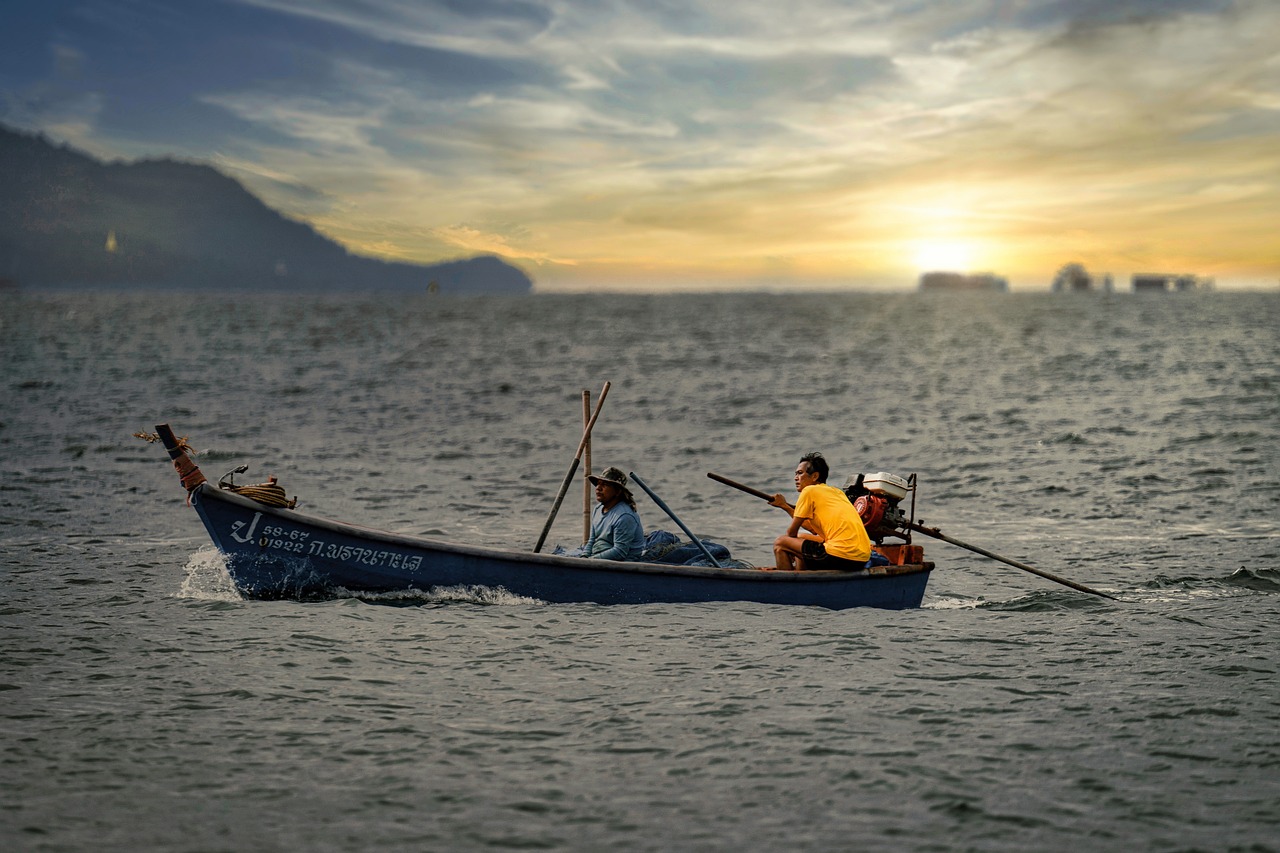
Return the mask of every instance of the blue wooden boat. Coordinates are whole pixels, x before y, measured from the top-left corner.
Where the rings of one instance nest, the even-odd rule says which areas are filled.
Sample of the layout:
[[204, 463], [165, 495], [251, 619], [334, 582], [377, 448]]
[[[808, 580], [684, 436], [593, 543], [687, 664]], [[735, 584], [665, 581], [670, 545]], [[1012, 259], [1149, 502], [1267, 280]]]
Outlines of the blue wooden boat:
[[393, 533], [308, 515], [284, 505], [272, 505], [209, 483], [166, 424], [157, 429], [188, 491], [189, 499], [217, 548], [224, 556], [231, 577], [242, 596], [259, 599], [315, 599], [340, 594], [379, 593], [453, 587], [488, 587], [551, 603], [646, 604], [744, 601], [841, 609], [860, 607], [899, 609], [919, 607], [933, 563], [922, 562], [854, 572], [824, 571], [790, 572], [607, 561], [448, 543], [424, 537]]

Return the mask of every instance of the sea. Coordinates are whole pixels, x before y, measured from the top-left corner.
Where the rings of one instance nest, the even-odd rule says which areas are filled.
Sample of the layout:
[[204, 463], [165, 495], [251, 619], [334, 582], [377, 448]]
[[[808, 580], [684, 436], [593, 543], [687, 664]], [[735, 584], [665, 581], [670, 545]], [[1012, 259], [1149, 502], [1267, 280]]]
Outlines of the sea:
[[[7, 851], [1275, 851], [1280, 841], [1280, 293], [1059, 294], [755, 293], [494, 297], [65, 291], [6, 293], [0, 311], [0, 849]], [[582, 438], [585, 393], [592, 406], [609, 383], [591, 441], [591, 465], [635, 471], [689, 527], [749, 562], [766, 563], [787, 519], [758, 499], [706, 477], [710, 471], [767, 492], [787, 492], [800, 454], [823, 451], [838, 486], [855, 473], [916, 474], [915, 518], [949, 536], [1109, 594], [1094, 597], [951, 544], [916, 536], [935, 568], [921, 609], [841, 611], [744, 603], [627, 606], [555, 605], [480, 586], [301, 602], [241, 599], [159, 446], [136, 437], [169, 422], [212, 481], [244, 465], [236, 483], [277, 480], [307, 513], [467, 544], [533, 549]], [[553, 523], [547, 546], [582, 541], [584, 494], [575, 481]], [[640, 495], [645, 528], [677, 530], [662, 510]]]

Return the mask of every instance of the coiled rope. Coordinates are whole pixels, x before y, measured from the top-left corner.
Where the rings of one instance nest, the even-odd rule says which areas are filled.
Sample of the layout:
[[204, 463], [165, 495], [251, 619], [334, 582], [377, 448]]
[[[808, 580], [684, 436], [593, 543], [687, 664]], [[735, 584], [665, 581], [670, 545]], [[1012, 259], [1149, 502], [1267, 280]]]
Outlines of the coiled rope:
[[227, 482], [219, 482], [219, 487], [239, 494], [264, 505], [294, 509], [297, 504], [297, 498], [288, 499], [285, 490], [277, 484], [277, 478], [269, 475], [268, 482], [259, 484], [245, 485], [238, 485]]

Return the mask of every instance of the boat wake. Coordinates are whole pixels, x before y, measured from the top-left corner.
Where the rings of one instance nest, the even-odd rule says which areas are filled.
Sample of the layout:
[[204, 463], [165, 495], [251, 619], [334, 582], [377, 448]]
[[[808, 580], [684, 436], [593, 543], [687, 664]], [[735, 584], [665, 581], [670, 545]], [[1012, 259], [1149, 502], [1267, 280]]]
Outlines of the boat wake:
[[[540, 605], [547, 603], [538, 599], [515, 594], [503, 588], [474, 585], [458, 585], [420, 590], [413, 589], [382, 592], [372, 592], [352, 590], [341, 587], [331, 587], [322, 594], [307, 600], [331, 600], [356, 599], [367, 602], [412, 606], [453, 602], [502, 606], [517, 606]], [[212, 546], [206, 546], [191, 554], [185, 567], [185, 577], [175, 597], [203, 601], [243, 601], [228, 571], [225, 556]]]
[[[1039, 612], [1097, 608], [1107, 606], [1095, 599], [1057, 590], [1047, 590], [1023, 594], [1005, 600], [963, 597], [959, 596], [945, 596], [925, 601], [922, 605], [922, 609], [945, 610], [977, 609], [1022, 612]], [[1118, 590], [1110, 590], [1108, 594], [1117, 594]]]
[[201, 548], [190, 556], [185, 567], [185, 576], [180, 589], [175, 595], [179, 598], [209, 601], [239, 601], [243, 600], [227, 570], [226, 560], [223, 554], [211, 545]]
[[1214, 578], [1198, 576], [1187, 576], [1173, 577], [1161, 575], [1146, 582], [1139, 594], [1139, 600], [1147, 602], [1185, 602], [1236, 598], [1258, 594], [1280, 593], [1280, 572], [1270, 569], [1253, 570], [1242, 567], [1229, 574]]
[[502, 606], [516, 606], [541, 605], [547, 603], [538, 599], [514, 594], [503, 588], [468, 585], [434, 587], [427, 590], [400, 590], [377, 593], [354, 591], [339, 587], [331, 590], [332, 598], [350, 598], [368, 602], [404, 605], [417, 605], [455, 602]]
[[933, 599], [926, 599], [921, 605], [921, 609], [947, 610], [975, 609], [987, 603], [979, 599], [949, 596], [941, 596]]
[[1275, 593], [1280, 592], [1280, 571], [1273, 569], [1259, 569], [1255, 570], [1241, 567], [1222, 581], [1229, 585], [1260, 592]]
[[[1070, 592], [1053, 589], [1032, 592], [1002, 601], [988, 601], [981, 604], [982, 609], [1015, 612], [1041, 612], [1083, 610], [1099, 610], [1115, 606], [1093, 597], [1083, 596]], [[1120, 590], [1110, 589], [1105, 591], [1120, 601], [1127, 600], [1119, 598]]]

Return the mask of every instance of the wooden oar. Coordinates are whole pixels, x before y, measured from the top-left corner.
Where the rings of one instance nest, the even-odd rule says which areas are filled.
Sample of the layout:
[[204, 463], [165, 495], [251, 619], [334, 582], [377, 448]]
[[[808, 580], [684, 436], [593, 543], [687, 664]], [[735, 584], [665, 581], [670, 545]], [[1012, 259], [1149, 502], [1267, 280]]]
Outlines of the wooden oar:
[[648, 496], [662, 509], [700, 549], [715, 568], [723, 568], [706, 546], [675, 514], [664, 501], [653, 492], [644, 481], [633, 472], [629, 472], [630, 478], [645, 491]]
[[712, 479], [752, 495], [766, 501], [772, 501], [773, 496], [748, 486], [711, 472], [707, 472], [707, 476]]
[[[913, 522], [908, 522], [908, 528], [926, 535], [996, 560], [1076, 590], [1112, 600], [1119, 600], [1113, 596], [1014, 560], [1002, 556], [990, 551], [960, 541], [946, 535], [936, 528], [928, 528]], [[773, 496], [708, 471], [707, 477], [767, 501], [772, 501]]]
[[590, 439], [592, 429], [599, 416], [603, 402], [610, 388], [610, 383], [606, 380], [591, 417], [586, 426], [569, 470], [562, 484], [543, 529], [533, 550], [538, 553], [546, 540], [555, 518], [571, 484], [579, 465], [585, 448]]
[[982, 548], [958, 540], [944, 534], [936, 528], [928, 528], [913, 522], [908, 522], [907, 526], [911, 529], [926, 535], [968, 550], [1055, 582], [1076, 590], [1112, 600], [1119, 600], [1113, 596], [1048, 572], [1000, 555]]

